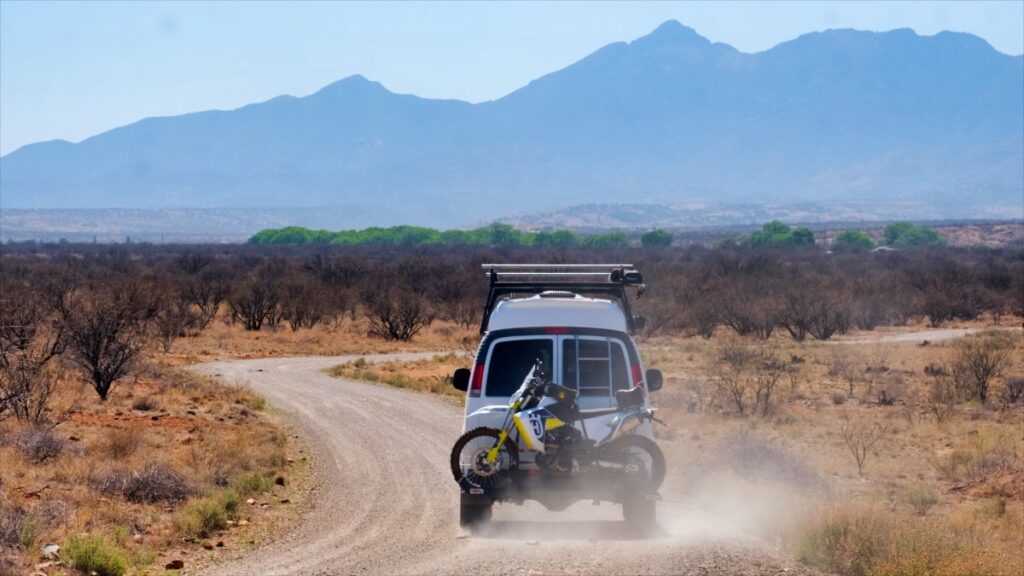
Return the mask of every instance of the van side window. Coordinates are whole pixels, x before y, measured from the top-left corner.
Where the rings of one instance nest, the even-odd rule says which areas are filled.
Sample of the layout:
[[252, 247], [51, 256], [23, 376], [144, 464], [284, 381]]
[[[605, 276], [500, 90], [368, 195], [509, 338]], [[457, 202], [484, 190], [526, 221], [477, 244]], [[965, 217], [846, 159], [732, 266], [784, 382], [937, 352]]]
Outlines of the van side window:
[[563, 386], [577, 389], [581, 396], [608, 396], [615, 391], [628, 388], [628, 372], [622, 345], [611, 339], [593, 339], [570, 337], [562, 340]]
[[485, 396], [509, 396], [518, 389], [536, 361], [540, 359], [547, 374], [551, 374], [553, 363], [553, 340], [549, 338], [542, 339], [499, 340], [492, 347], [486, 377]]

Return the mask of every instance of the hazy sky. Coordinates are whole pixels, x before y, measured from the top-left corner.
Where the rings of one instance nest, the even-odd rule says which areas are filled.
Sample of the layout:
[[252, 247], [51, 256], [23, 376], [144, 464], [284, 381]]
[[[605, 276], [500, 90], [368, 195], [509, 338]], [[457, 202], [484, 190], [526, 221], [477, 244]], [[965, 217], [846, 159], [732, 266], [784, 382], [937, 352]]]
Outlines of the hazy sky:
[[807, 32], [842, 27], [875, 30], [909, 27], [928, 36], [944, 29], [976, 33], [1003, 53], [1024, 53], [1024, 1], [988, 2], [877, 2], [547, 3], [229, 3], [85, 2], [53, 3], [0, 0], [0, 155], [35, 141], [59, 138], [74, 141], [149, 116], [171, 115], [212, 108], [228, 109], [283, 94], [306, 95], [335, 80], [358, 72], [394, 91], [438, 98], [456, 98], [476, 102], [498, 98], [543, 74], [562, 68], [608, 43], [641, 37], [666, 19], [677, 19], [713, 41], [726, 42], [745, 52], [758, 52]]

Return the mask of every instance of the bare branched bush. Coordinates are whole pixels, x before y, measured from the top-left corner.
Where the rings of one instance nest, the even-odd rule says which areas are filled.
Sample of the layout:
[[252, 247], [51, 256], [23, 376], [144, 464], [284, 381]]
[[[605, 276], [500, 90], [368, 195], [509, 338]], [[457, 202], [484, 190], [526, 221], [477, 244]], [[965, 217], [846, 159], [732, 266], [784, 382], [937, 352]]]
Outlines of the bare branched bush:
[[1012, 438], [1005, 436], [994, 436], [977, 435], [965, 443], [955, 447], [949, 452], [935, 461], [935, 467], [943, 477], [956, 482], [966, 484], [980, 482], [990, 477], [1001, 475], [1016, 469], [1019, 461], [1015, 451]]
[[240, 324], [248, 331], [259, 331], [265, 324], [272, 327], [278, 320], [278, 307], [281, 297], [279, 279], [274, 276], [274, 272], [264, 269], [238, 284], [228, 297], [227, 301], [232, 321]]
[[842, 419], [842, 436], [845, 444], [855, 460], [859, 475], [863, 477], [865, 464], [873, 447], [889, 433], [890, 429], [888, 425], [876, 421], [870, 423], [852, 418], [849, 414], [843, 414]]
[[59, 410], [51, 410], [51, 400], [57, 388], [60, 372], [58, 357], [63, 351], [65, 342], [62, 326], [54, 321], [54, 310], [46, 299], [30, 293], [22, 287], [6, 282], [0, 288], [0, 375], [0, 421], [7, 415], [12, 415], [20, 421], [34, 426], [57, 425], [69, 415], [70, 407]]
[[926, 409], [935, 419], [937, 424], [941, 424], [954, 414], [960, 394], [952, 377], [947, 374], [937, 373], [931, 376], [928, 394], [926, 398]]
[[289, 278], [283, 285], [283, 294], [281, 300], [281, 313], [293, 332], [303, 328], [309, 329], [327, 320], [331, 314], [331, 300], [327, 287], [312, 277], [297, 276]]
[[1001, 390], [1000, 397], [1004, 406], [1012, 405], [1018, 402], [1024, 395], [1024, 378], [1020, 377], [1007, 379]]
[[38, 464], [59, 456], [64, 450], [66, 445], [64, 440], [54, 434], [51, 430], [44, 428], [26, 428], [17, 433], [14, 437], [13, 443], [19, 450], [34, 463]]
[[117, 461], [122, 460], [134, 454], [142, 444], [142, 438], [139, 430], [132, 428], [120, 428], [111, 430], [106, 436], [104, 449], [109, 459]]
[[718, 394], [725, 397], [734, 407], [739, 414], [756, 413], [766, 416], [771, 413], [773, 397], [776, 388], [786, 371], [786, 366], [771, 349], [761, 346], [748, 346], [738, 342], [731, 342], [722, 346], [714, 359], [716, 376], [715, 381]]
[[31, 544], [29, 537], [34, 530], [34, 524], [32, 518], [23, 508], [0, 501], [0, 549], [5, 549], [13, 550], [26, 547]]
[[93, 386], [101, 401], [106, 401], [113, 385], [129, 373], [145, 346], [148, 323], [156, 312], [156, 306], [147, 289], [134, 281], [91, 290], [81, 290], [68, 295], [61, 303], [60, 308], [62, 326], [67, 338], [67, 347], [71, 359], [82, 371]]
[[368, 295], [368, 310], [370, 322], [370, 334], [388, 340], [408, 341], [420, 331], [431, 323], [434, 317], [428, 306], [416, 295], [410, 292], [379, 292]]
[[830, 352], [827, 361], [828, 374], [830, 377], [837, 378], [846, 383], [848, 390], [846, 395], [853, 399], [856, 385], [864, 381], [865, 371], [861, 360], [852, 353], [845, 349], [840, 347], [835, 347]]
[[203, 269], [185, 280], [183, 289], [185, 298], [198, 312], [195, 317], [196, 325], [199, 329], [205, 329], [216, 317], [221, 305], [231, 291], [231, 285], [230, 272], [222, 267], [210, 266]]
[[989, 335], [967, 336], [958, 343], [949, 370], [957, 386], [965, 396], [985, 403], [989, 396], [989, 388], [992, 381], [1003, 373], [1011, 361], [1013, 348], [1010, 338], [1002, 334], [987, 334]]
[[181, 474], [163, 462], [149, 462], [138, 472], [130, 472], [124, 469], [117, 469], [102, 477], [97, 483], [97, 488], [103, 493], [120, 495], [129, 501], [139, 503], [170, 502], [182, 501], [195, 492]]
[[165, 299], [160, 302], [159, 308], [153, 319], [153, 327], [165, 353], [171, 352], [174, 341], [180, 337], [185, 336], [188, 329], [198, 324], [198, 316], [192, 310], [188, 303], [177, 299]]

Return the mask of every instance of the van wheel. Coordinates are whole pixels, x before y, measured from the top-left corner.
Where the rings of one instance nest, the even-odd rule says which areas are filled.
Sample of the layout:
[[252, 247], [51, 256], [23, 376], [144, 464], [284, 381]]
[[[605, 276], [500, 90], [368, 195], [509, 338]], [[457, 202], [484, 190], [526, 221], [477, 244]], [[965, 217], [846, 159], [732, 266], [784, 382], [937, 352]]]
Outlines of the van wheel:
[[474, 529], [479, 527], [490, 520], [492, 516], [492, 502], [482, 503], [477, 500], [467, 502], [464, 497], [460, 504], [460, 526], [465, 528]]
[[638, 529], [648, 530], [656, 527], [656, 500], [645, 495], [641, 494], [627, 498], [622, 505], [623, 517], [627, 524]]

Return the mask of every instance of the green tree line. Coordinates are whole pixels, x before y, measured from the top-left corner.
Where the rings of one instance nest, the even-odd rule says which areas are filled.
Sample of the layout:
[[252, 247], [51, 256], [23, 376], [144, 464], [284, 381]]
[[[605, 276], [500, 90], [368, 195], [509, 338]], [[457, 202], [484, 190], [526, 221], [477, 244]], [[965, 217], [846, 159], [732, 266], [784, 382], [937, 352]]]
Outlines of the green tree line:
[[529, 232], [515, 229], [512, 225], [497, 223], [470, 230], [443, 230], [414, 226], [372, 227], [360, 230], [344, 230], [335, 232], [294, 226], [260, 231], [247, 241], [251, 244], [306, 244], [364, 246], [411, 246], [430, 245], [477, 246], [625, 247], [630, 243], [624, 232], [616, 232], [582, 235], [566, 230]]

